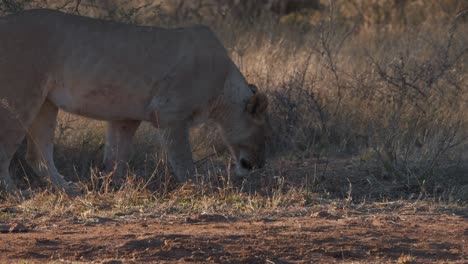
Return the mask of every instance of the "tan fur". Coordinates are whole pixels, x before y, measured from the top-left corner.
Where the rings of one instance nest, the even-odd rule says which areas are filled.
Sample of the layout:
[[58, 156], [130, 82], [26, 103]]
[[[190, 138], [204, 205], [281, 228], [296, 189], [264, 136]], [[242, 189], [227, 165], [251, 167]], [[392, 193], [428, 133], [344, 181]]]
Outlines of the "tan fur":
[[[104, 162], [109, 169], [121, 170], [127, 159], [132, 137], [142, 120], [150, 122], [164, 133], [170, 163], [178, 180], [184, 183], [194, 172], [188, 133], [189, 127], [210, 118], [218, 123], [236, 161], [247, 158], [250, 167], [263, 165], [264, 131], [262, 117], [266, 108], [266, 97], [251, 89], [216, 37], [208, 28], [201, 26], [170, 30], [156, 27], [142, 27], [76, 16], [49, 10], [32, 10], [0, 19], [0, 189], [11, 193], [16, 191], [8, 169], [12, 156], [26, 134], [28, 141], [27, 159], [38, 175], [50, 180], [51, 184], [61, 190], [69, 191], [70, 187], [56, 169], [53, 160], [53, 142], [55, 123], [58, 109], [96, 119], [108, 121]], [[251, 105], [246, 112], [249, 100]]]

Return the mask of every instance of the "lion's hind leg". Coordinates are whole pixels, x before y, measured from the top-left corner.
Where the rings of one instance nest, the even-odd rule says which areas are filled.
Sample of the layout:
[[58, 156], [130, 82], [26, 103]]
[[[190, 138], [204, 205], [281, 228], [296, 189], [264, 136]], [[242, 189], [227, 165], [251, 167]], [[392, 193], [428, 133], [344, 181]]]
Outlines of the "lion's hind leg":
[[[0, 131], [0, 140], [1, 138], [0, 147], [0, 191], [5, 193], [12, 194], [18, 193], [18, 189], [14, 183], [9, 172], [9, 168], [10, 162], [15, 151], [18, 145], [21, 141], [21, 137], [13, 136], [13, 134], [17, 134], [10, 128], [8, 129], [3, 127]], [[4, 113], [0, 107], [0, 115]], [[0, 122], [4, 119], [0, 116]]]
[[33, 103], [28, 105], [30, 107], [20, 107], [18, 103], [13, 100], [9, 100], [9, 98], [14, 98], [7, 92], [11, 91], [6, 89], [7, 93], [0, 93], [0, 125], [1, 123], [0, 132], [0, 192], [3, 192], [7, 194], [18, 194], [20, 193], [11, 176], [9, 170], [10, 163], [15, 152], [26, 134], [27, 130], [40, 106], [40, 102]]
[[54, 163], [53, 156], [53, 147], [54, 135], [56, 124], [56, 120], [58, 112], [58, 108], [48, 100], [46, 100], [40, 110], [29, 129], [27, 138], [28, 144], [26, 159], [28, 163], [39, 177], [50, 180], [51, 185], [61, 191], [68, 193], [72, 193], [77, 191], [77, 187], [67, 182], [59, 173]]

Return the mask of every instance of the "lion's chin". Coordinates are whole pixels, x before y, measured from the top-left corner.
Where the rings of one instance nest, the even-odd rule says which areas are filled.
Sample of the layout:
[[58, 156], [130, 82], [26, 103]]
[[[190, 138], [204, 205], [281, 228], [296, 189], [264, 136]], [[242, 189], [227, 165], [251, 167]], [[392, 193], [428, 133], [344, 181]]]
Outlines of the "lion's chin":
[[234, 176], [233, 179], [234, 182], [239, 182], [243, 180], [249, 176], [250, 172], [249, 170], [241, 167], [240, 165], [236, 164], [235, 163], [235, 167], [233, 171], [234, 172], [233, 175]]

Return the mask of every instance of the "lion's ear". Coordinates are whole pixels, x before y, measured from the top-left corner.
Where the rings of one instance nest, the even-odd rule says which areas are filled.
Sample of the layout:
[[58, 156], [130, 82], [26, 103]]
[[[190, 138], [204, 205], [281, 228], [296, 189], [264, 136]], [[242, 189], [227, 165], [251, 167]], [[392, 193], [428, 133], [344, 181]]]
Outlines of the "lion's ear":
[[254, 94], [256, 94], [258, 90], [257, 86], [253, 84], [248, 84], [249, 87]]
[[246, 111], [256, 117], [260, 116], [265, 113], [266, 110], [268, 106], [268, 99], [266, 95], [262, 93], [257, 93], [250, 97], [246, 107]]

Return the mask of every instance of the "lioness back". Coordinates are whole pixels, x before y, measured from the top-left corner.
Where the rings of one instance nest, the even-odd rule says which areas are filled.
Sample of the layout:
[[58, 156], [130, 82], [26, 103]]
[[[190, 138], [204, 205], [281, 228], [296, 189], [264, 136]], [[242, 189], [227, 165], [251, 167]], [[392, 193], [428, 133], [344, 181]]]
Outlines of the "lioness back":
[[20, 65], [37, 64], [33, 67], [40, 70], [36, 73], [41, 83], [47, 83], [39, 92], [49, 94], [48, 98], [60, 108], [66, 111], [102, 120], [129, 119], [148, 119], [146, 112], [150, 99], [156, 95], [169, 98], [177, 98], [160, 111], [171, 119], [186, 118], [195, 110], [205, 105], [214, 97], [221, 93], [227, 73], [233, 66], [223, 46], [212, 31], [206, 27], [200, 26], [176, 29], [166, 29], [158, 27], [138, 26], [72, 15], [50, 10], [29, 10], [16, 15], [6, 16], [6, 21], [0, 30], [3, 36], [8, 36], [8, 40], [2, 42], [2, 48], [12, 55], [8, 62], [15, 57]]

